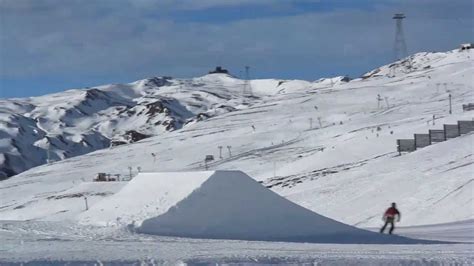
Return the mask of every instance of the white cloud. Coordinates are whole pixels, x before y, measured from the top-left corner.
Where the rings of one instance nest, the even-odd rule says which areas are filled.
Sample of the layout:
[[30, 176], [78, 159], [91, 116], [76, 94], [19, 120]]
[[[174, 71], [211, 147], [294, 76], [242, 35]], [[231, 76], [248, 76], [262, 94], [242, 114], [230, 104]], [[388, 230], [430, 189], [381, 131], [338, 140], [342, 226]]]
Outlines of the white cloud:
[[[299, 71], [311, 79], [303, 70], [310, 68], [315, 78], [321, 73], [331, 73], [338, 70], [343, 74], [352, 68], [359, 68], [362, 73], [364, 68], [390, 59], [393, 40], [394, 27], [390, 16], [398, 7], [380, 5], [374, 10], [361, 10], [347, 9], [298, 15], [239, 20], [223, 24], [216, 23], [176, 22], [155, 7], [157, 2], [145, 0], [123, 1], [121, 6], [115, 1], [92, 1], [88, 2], [71, 0], [62, 5], [57, 1], [9, 1], [3, 0], [0, 4], [1, 19], [0, 52], [0, 78], [20, 78], [48, 75], [127, 75], [131, 78], [155, 74], [190, 76], [205, 72], [207, 68], [219, 63], [231, 67], [240, 67], [249, 64], [262, 73], [295, 73]], [[464, 17], [439, 19], [429, 16], [439, 11], [440, 5], [427, 8], [416, 5], [410, 10], [406, 23], [407, 42], [411, 51], [439, 49], [448, 49], [456, 45], [464, 36], [462, 31], [472, 29], [472, 23]], [[184, 6], [194, 9], [246, 3], [252, 1], [218, 1], [210, 0], [196, 1], [180, 0], [173, 8], [178, 9]], [[172, 5], [172, 1], [158, 1], [162, 5]], [[417, 16], [426, 18], [421, 21]]]

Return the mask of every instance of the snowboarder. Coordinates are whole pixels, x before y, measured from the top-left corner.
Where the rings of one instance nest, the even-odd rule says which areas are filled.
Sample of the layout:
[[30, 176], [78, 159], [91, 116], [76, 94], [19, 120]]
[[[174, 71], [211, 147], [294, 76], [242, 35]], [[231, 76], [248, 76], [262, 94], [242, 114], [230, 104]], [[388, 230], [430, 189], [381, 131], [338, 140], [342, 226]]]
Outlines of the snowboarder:
[[401, 214], [400, 213], [396, 207], [396, 203], [392, 203], [390, 208], [388, 208], [384, 214], [383, 219], [385, 222], [384, 226], [380, 229], [380, 233], [383, 233], [385, 229], [390, 222], [391, 226], [391, 227], [389, 231], [389, 234], [392, 234], [393, 231], [395, 226], [395, 218], [397, 215], [397, 222], [399, 222], [401, 218]]

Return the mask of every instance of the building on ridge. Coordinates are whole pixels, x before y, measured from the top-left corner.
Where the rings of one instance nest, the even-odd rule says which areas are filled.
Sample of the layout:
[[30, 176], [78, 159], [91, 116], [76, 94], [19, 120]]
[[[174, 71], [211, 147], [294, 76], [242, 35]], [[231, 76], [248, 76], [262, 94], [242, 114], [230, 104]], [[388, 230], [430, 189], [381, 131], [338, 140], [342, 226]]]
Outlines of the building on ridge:
[[220, 66], [216, 66], [215, 70], [209, 71], [209, 74], [221, 73], [224, 74], [229, 74], [228, 70], [223, 68]]

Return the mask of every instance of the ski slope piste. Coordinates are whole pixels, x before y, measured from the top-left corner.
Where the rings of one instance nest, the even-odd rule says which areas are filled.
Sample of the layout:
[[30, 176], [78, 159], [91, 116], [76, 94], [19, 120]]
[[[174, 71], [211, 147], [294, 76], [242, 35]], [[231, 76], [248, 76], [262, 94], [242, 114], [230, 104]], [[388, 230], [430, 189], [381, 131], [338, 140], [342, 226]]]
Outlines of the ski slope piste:
[[157, 235], [198, 238], [252, 240], [329, 243], [430, 243], [427, 241], [417, 240], [396, 236], [384, 235], [359, 229], [322, 216], [289, 201], [268, 189], [241, 171], [207, 171], [199, 172], [140, 173], [122, 189], [114, 195], [101, 201], [80, 215], [80, 223], [100, 225], [128, 225], [139, 233], [153, 234]]

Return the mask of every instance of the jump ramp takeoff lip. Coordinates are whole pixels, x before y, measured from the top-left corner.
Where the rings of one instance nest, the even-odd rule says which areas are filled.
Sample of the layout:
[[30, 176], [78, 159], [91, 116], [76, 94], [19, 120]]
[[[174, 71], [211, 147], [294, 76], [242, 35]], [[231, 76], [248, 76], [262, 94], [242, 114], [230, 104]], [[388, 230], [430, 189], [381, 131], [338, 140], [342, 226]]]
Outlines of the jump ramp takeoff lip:
[[141, 173], [116, 194], [96, 204], [90, 210], [80, 214], [80, 222], [100, 225], [123, 224], [134, 224], [136, 231], [140, 233], [168, 236], [213, 239], [221, 239], [325, 243], [368, 244], [427, 244], [441, 242], [411, 239], [405, 237], [384, 235], [356, 228], [336, 221], [313, 212], [290, 201], [269, 190], [241, 171], [208, 171], [200, 172]]

